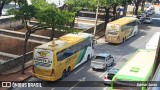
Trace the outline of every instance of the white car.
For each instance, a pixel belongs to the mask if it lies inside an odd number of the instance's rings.
[[[143,22],[146,23],[151,23],[152,22],[152,18],[150,17],[145,17],[144,19],[143,17]]]
[[[98,69],[108,70],[107,69],[108,67],[114,64],[114,58],[109,54],[103,53],[99,53],[101,54],[96,54],[94,58],[91,62],[91,66],[93,70]]]
[[[8,15],[8,14],[7,10],[9,9],[2,9],[2,16],[4,16]]]

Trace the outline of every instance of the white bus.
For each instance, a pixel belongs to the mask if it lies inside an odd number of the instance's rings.
[[[160,35],[160,32],[155,32],[153,36],[151,38],[146,45],[146,49],[154,49],[154,51],[157,47]]]

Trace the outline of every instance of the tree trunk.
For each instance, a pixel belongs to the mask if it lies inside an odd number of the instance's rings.
[[[53,40],[55,31],[55,26],[52,26],[51,34],[50,37],[50,41]]]
[[[128,6],[128,2],[125,2],[124,5],[123,16],[126,16]]]
[[[114,21],[117,17],[116,9],[117,5],[118,4],[114,4],[113,9],[113,19]]]
[[[144,7],[146,0],[142,0],[141,11],[144,11]]]
[[[2,0],[0,3],[0,17],[2,14],[2,10],[5,4],[5,1],[7,0]],[[2,3],[1,4],[1,2],[2,2]]]
[[[109,21],[109,9],[111,8],[105,8],[105,23],[104,28],[106,28],[106,26]]]
[[[141,1],[142,0],[137,0],[137,2],[135,4],[135,15],[139,14],[138,13],[138,8]]]
[[[25,67],[25,63],[26,55],[27,47],[27,43],[31,33],[31,30],[27,29],[29,30],[25,33],[25,39],[24,43],[23,47],[24,45],[23,51],[23,55],[22,68],[21,74],[23,74],[24,76],[25,72],[24,74]]]
[[[75,24],[75,20],[78,15],[79,12],[80,11],[76,12],[75,17],[73,21],[70,26],[70,28],[74,28]]]

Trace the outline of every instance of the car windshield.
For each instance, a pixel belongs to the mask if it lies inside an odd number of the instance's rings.
[[[150,20],[150,18],[143,18],[146,20]]]
[[[111,80],[113,79],[111,78],[113,78],[115,74],[112,74],[108,73],[107,78]]]
[[[100,56],[96,56],[95,59],[96,60],[105,60],[105,57]]]

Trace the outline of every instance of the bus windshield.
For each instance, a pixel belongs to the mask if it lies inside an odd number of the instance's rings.
[[[117,35],[119,30],[119,29],[118,25],[115,25],[111,24],[110,26],[110,23],[107,27],[108,34],[115,35]]]

